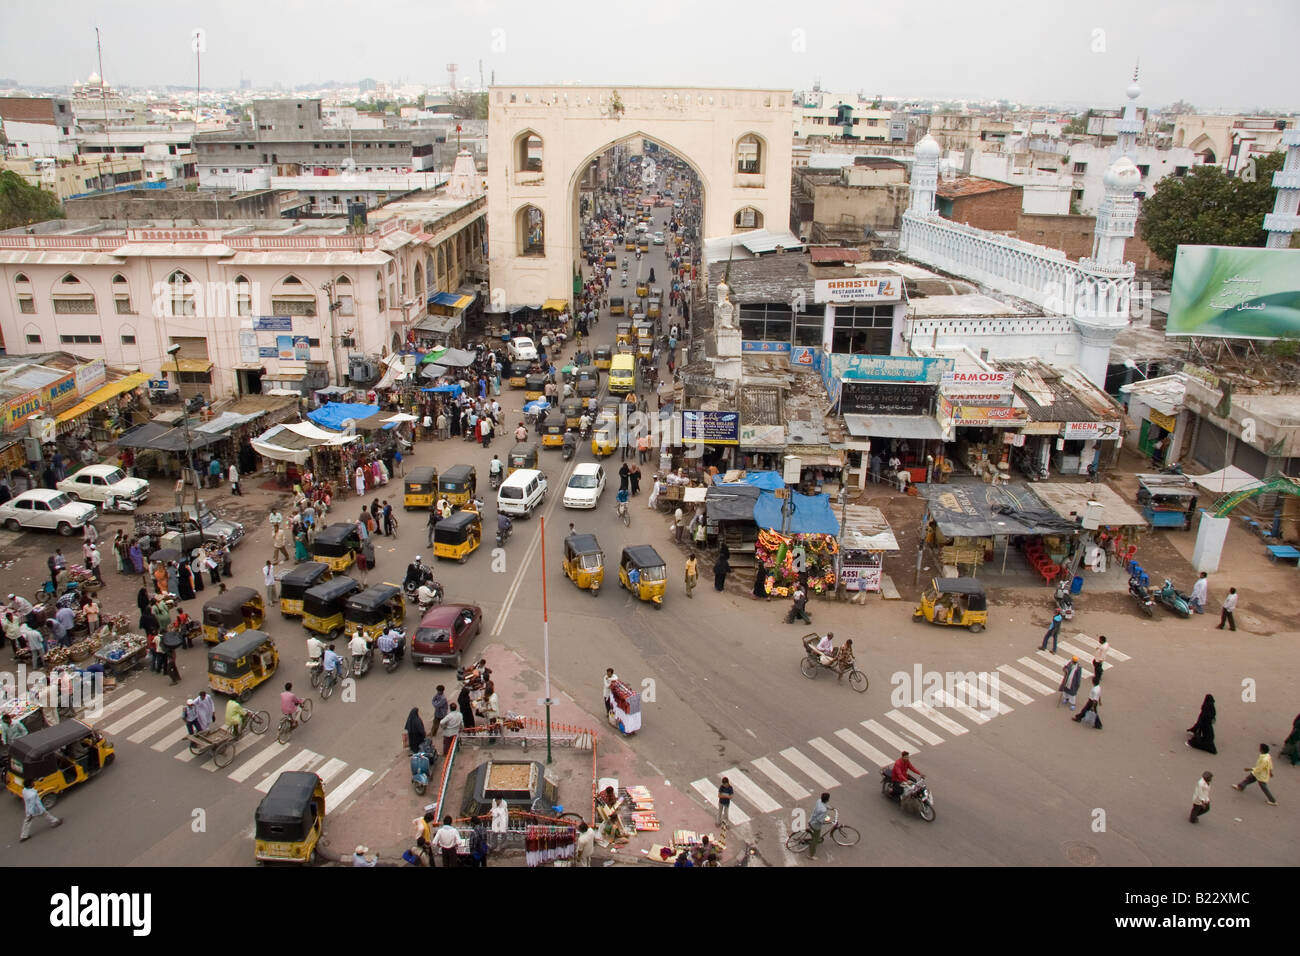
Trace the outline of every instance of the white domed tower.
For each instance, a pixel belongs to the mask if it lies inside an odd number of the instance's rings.
[[[1137,161],[1137,139],[1142,130],[1142,123],[1137,115],[1136,100],[1141,94],[1141,89],[1138,83],[1138,67],[1135,66],[1132,82],[1126,90],[1127,101],[1122,117],[1117,125],[1117,142],[1111,154],[1112,160],[1124,155],[1135,162]]]
[[[921,216],[931,216],[935,210],[935,198],[937,186],[939,160],[941,149],[938,142],[928,133],[916,145],[914,152],[914,160],[911,171],[909,212]]]
[[[1099,208],[1095,226],[1092,259],[1103,266],[1121,266],[1124,262],[1126,240],[1134,235],[1139,203],[1133,194],[1141,184],[1141,173],[1128,156],[1120,156],[1106,171],[1103,178],[1105,193]]]

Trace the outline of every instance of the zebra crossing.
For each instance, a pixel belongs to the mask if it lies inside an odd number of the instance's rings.
[[[336,810],[375,777],[374,771],[362,767],[351,768],[346,761],[297,746],[280,744],[276,738],[277,715],[272,715],[272,725],[264,735],[246,733],[238,742],[233,763],[219,769],[208,754],[199,758],[189,750],[188,733],[179,712],[181,702],[160,696],[152,697],[143,689],[125,690],[103,706],[99,716],[89,722],[112,737],[162,753],[171,753],[175,760],[185,763],[196,762],[209,773],[222,773],[234,783],[251,786],[255,791],[266,794],[282,772],[294,770],[315,771],[325,784],[327,812]]]
[[[692,787],[710,807],[717,808],[717,791],[722,777],[726,777],[734,789],[729,815],[732,825],[747,823],[754,817],[804,803],[817,792],[840,786],[840,776],[855,781],[894,761],[903,749],[915,754],[965,734],[1036,700],[1057,696],[1064,665],[1075,655],[1087,674],[1096,644],[1086,635],[1078,634],[1073,641],[1059,640],[1056,653],[1041,650],[997,667],[997,698],[990,696],[989,687],[971,683],[969,676],[953,685],[960,699],[945,688],[933,690],[934,707],[920,699],[881,715],[809,740],[806,748],[786,747],[775,754],[750,760],[748,769],[733,765],[713,776],[692,781]],[[1133,658],[1111,646],[1106,671]],[[1078,644],[1094,645],[1085,651]]]

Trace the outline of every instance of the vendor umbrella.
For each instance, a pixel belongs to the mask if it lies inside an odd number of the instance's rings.
[[[184,642],[180,633],[174,630],[170,630],[165,633],[162,639],[162,643],[165,648],[178,648],[182,646]]]
[[[549,401],[542,399],[536,399],[524,405],[523,408],[524,412],[534,413],[540,410],[546,409],[550,407]]]
[[[157,550],[150,555],[150,560],[164,563],[183,560],[180,552],[174,549],[168,548]]]

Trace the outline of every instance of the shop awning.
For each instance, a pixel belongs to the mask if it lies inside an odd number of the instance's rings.
[[[839,542],[842,550],[873,551],[896,551],[900,550],[891,528],[880,509],[871,506],[853,505],[845,505],[844,510],[845,516],[844,525],[840,533]]]
[[[549,298],[542,304],[542,311],[550,310],[560,312],[564,311],[568,308],[568,304],[567,300],[555,298]]]
[[[56,415],[56,422],[61,423],[77,418],[93,408],[146,383],[150,379],[146,373],[135,373],[92,391],[77,404]]]
[[[381,410],[380,406],[364,404],[330,402],[308,413],[307,417],[312,422],[326,428],[343,429],[348,421],[358,421],[371,417]]]
[[[199,432],[196,426],[191,426],[186,434],[185,427],[173,427],[157,422],[148,422],[126,430],[117,440],[116,444],[121,448],[132,448],[177,453],[186,451],[187,447],[194,450],[202,448],[221,439],[221,435]]]
[[[722,475],[715,475],[713,482],[714,486],[731,485],[746,485],[756,487],[762,490],[776,490],[784,487],[783,477],[780,472],[769,470],[753,470],[751,471],[730,471]]]
[[[1081,518],[1089,501],[1097,501],[1101,506],[1100,523],[1106,527],[1131,526],[1144,527],[1148,524],[1143,516],[1110,487],[1099,483],[1053,481],[1036,483],[1034,493],[1060,516],[1072,521],[1077,517]]]
[[[929,416],[880,415],[845,414],[843,418],[850,435],[857,437],[871,437],[901,439],[942,440],[944,432],[935,417]]]
[[[707,489],[704,499],[709,519],[716,521],[753,521],[755,505],[761,492],[759,488],[748,484],[715,484]]]
[[[249,423],[260,417],[264,412],[257,412],[242,414],[224,410],[220,415],[208,422],[195,426],[194,431],[220,436],[224,435],[238,426]]]
[[[448,348],[439,355],[436,360],[438,364],[451,368],[468,367],[477,360],[477,353],[465,350],[453,348]]]
[[[214,368],[214,364],[210,359],[185,358],[177,358],[172,364],[165,363],[162,367],[163,372],[173,371],[198,373],[207,372]]]
[[[427,380],[433,380],[447,374],[447,368],[437,363],[429,363],[421,366],[420,377]]]
[[[1063,518],[1045,504],[1028,486],[1016,484],[990,486],[973,479],[955,479],[945,484],[929,483],[916,486],[927,502],[929,513],[946,537],[987,537],[991,536],[1066,534],[1076,531],[1075,523]]]
[[[1221,470],[1204,475],[1196,476],[1189,476],[1191,482],[1207,491],[1222,494],[1230,494],[1238,491],[1263,486],[1262,482],[1236,466],[1229,466]]]
[[[428,315],[416,323],[414,327],[414,331],[432,334],[445,334],[453,331],[461,326],[463,319],[461,315]]]
[[[844,464],[844,457],[842,452],[827,445],[807,445],[787,444],[787,455],[799,458],[803,468],[816,467],[842,468]]]
[[[435,305],[457,309],[461,309],[469,305],[473,300],[474,296],[439,291],[428,297],[427,304],[431,306]]]
[[[811,496],[791,493],[789,510],[787,534],[814,534],[839,535],[839,523],[833,513],[829,495],[824,494]],[[771,492],[762,491],[754,508],[754,519],[759,528],[780,531],[783,526],[783,501]]]

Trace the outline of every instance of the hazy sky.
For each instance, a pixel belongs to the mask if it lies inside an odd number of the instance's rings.
[[[607,2],[488,0],[217,0],[208,4],[150,0],[4,2],[0,2],[0,75],[33,85],[72,84],[96,69],[95,24],[104,31],[104,76],[110,84],[141,86],[194,83],[191,28],[207,29],[203,87],[233,88],[243,74],[257,87],[363,78],[438,85],[446,82],[446,63],[459,62],[461,76],[477,84],[480,60],[484,77],[502,83],[580,83],[633,85],[746,86],[803,89],[820,79],[823,89],[901,97],[1003,99],[1118,106],[1136,58],[1141,60],[1143,104],[1158,106],[1182,98],[1201,108],[1300,109],[1294,54],[1300,34],[1300,0],[831,0],[807,4],[774,0],[611,0]]]

